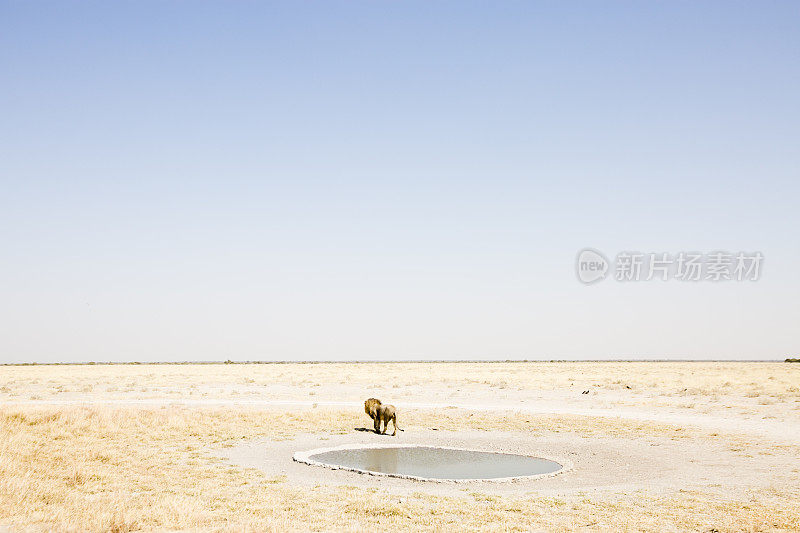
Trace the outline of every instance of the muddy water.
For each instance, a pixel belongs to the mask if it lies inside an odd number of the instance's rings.
[[[394,448],[372,448],[337,450],[313,455],[309,458],[329,465],[335,465],[367,471],[439,479],[492,479],[552,473],[563,468],[559,463],[545,459],[511,454],[505,454],[431,447],[396,447]]]

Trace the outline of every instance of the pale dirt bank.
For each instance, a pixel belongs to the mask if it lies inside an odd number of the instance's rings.
[[[465,496],[472,492],[519,496],[567,496],[620,497],[641,491],[656,495],[683,490],[705,490],[722,498],[746,498],[749,492],[778,485],[796,483],[800,478],[797,454],[774,449],[767,454],[750,454],[747,450],[733,449],[725,442],[699,438],[675,440],[668,436],[646,435],[639,439],[612,437],[592,437],[571,433],[552,433],[541,436],[510,432],[409,430],[393,438],[364,432],[342,435],[303,434],[286,441],[257,440],[239,443],[212,453],[242,467],[259,469],[269,476],[286,476],[287,482],[297,486],[338,485],[343,484],[382,489],[401,496],[421,492],[443,496]],[[437,483],[373,476],[292,462],[294,451],[350,444],[377,444],[381,443],[460,447],[546,457],[571,467],[563,473],[543,479],[498,482]]]

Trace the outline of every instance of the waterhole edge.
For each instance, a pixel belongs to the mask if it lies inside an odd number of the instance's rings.
[[[334,470],[341,470],[376,476],[391,477],[410,480],[443,483],[467,483],[484,482],[501,483],[525,480],[534,480],[551,477],[570,471],[573,467],[572,462],[562,457],[553,457],[541,454],[533,455],[502,451],[422,444],[360,444],[355,443],[329,447],[319,448],[306,451],[298,451],[293,454],[293,461],[312,466],[322,467]],[[428,477],[396,473],[390,473],[370,470],[318,461],[311,457],[330,452],[369,449],[390,449],[392,448],[431,448],[441,450],[454,450],[487,454],[510,455],[536,459],[541,459],[557,463],[561,468],[552,472],[496,478],[459,478],[455,479]]]

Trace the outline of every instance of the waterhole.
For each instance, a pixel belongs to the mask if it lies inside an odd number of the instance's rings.
[[[295,454],[295,460],[309,464],[351,470],[360,472],[418,479],[459,481],[468,480],[493,480],[548,475],[556,473],[564,467],[557,462],[541,458],[521,455],[472,450],[423,446],[399,446],[395,447],[360,447],[319,450]]]

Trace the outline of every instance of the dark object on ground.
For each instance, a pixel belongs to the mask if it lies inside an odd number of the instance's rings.
[[[588,390],[583,391],[581,394],[584,395],[589,394],[590,391]]]
[[[785,362],[790,363],[800,363],[800,358],[787,358],[785,361]]]

